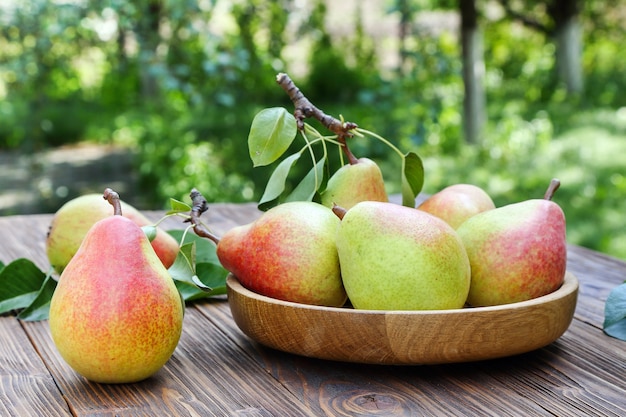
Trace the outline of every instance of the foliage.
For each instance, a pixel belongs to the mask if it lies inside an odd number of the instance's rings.
[[[334,168],[328,166],[328,145],[336,145],[338,152],[344,151],[351,153],[345,139],[353,136],[377,139],[393,150],[400,158],[400,174],[403,205],[414,207],[416,198],[423,186],[424,172],[421,158],[414,152],[403,153],[386,139],[375,133],[356,127],[349,127],[348,136],[343,132],[328,136],[323,135],[309,124],[302,121],[301,136],[305,144],[299,151],[284,158],[273,170],[258,205],[260,209],[265,210],[284,201],[320,201],[320,195],[325,190],[327,181],[344,163]],[[284,155],[296,138],[298,131],[295,118],[283,108],[275,107],[261,110],[253,120],[248,139],[248,145],[250,156],[255,167],[272,164]],[[304,153],[310,154],[312,161],[311,168],[292,190],[285,191],[285,185],[292,167]],[[316,155],[314,145],[321,145],[321,155]],[[313,110],[312,103],[307,102],[304,106]],[[329,116],[320,114],[319,119]],[[350,126],[345,121],[342,126]]]
[[[246,144],[254,116],[264,107],[289,107],[291,103],[275,82],[276,73],[296,66],[307,68],[293,76],[308,97],[328,114],[358,123],[360,128],[379,133],[400,148],[416,152],[423,158],[425,170],[424,192],[433,192],[452,182],[473,182],[486,188],[499,205],[542,194],[551,177],[558,176],[563,183],[555,198],[565,208],[569,241],[626,258],[626,233],[618,210],[626,193],[625,164],[626,108],[626,60],[621,59],[621,19],[625,8],[618,0],[584,2],[580,21],[585,29],[583,59],[586,91],[581,96],[569,96],[555,77],[554,60],[555,46],[550,38],[508,20],[483,16],[489,125],[482,143],[470,146],[462,142],[462,84],[459,41],[455,32],[431,32],[411,26],[412,41],[403,43],[403,68],[382,71],[383,45],[377,45],[363,30],[361,4],[342,22],[353,29],[354,36],[339,38],[325,24],[328,11],[321,0],[304,5],[292,0],[272,2],[237,0],[224,15],[216,15],[224,0],[65,2],[25,0],[16,8],[3,8],[0,36],[0,149],[19,149],[26,153],[42,148],[86,140],[127,145],[137,156],[137,169],[144,191],[142,207],[158,208],[170,197],[184,198],[195,185],[209,201],[260,201],[272,169],[253,166]],[[375,158],[384,173],[398,170],[398,161],[382,142],[354,140],[349,146],[355,155]],[[455,2],[427,0],[389,1],[391,14],[404,10],[413,20],[434,7],[454,8]],[[285,49],[297,40],[300,44],[296,60],[286,58]],[[294,163],[293,177],[303,177],[311,167]],[[388,192],[402,192],[395,178],[388,178]],[[337,163],[337,155],[331,152],[328,163]],[[287,152],[296,152],[301,147],[293,145]],[[214,26],[217,21],[225,22],[219,30]]]

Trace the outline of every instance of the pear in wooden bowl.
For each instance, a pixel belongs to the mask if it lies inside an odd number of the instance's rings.
[[[232,274],[227,278],[228,298],[234,320],[243,333],[260,344],[279,350],[312,358],[359,363],[406,365],[437,364],[485,360],[525,353],[545,346],[555,341],[567,330],[573,318],[578,292],[578,279],[568,271],[562,286],[553,293],[527,301],[497,306],[430,311],[382,311],[324,307],[282,301],[257,294],[245,289]]]

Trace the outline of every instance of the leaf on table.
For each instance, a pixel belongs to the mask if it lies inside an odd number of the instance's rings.
[[[176,285],[184,300],[189,301],[220,295],[226,293],[226,277],[228,273],[221,265],[216,254],[216,246],[209,240],[193,234],[186,234],[178,256],[174,263],[168,270],[174,279]],[[173,231],[168,232],[180,241],[183,231]]]
[[[295,138],[297,133],[297,127],[295,118],[285,109],[280,107],[262,109],[253,119],[248,138],[249,155],[253,162],[253,167],[268,165],[275,161],[283,155],[289,147]]]
[[[42,286],[31,304],[20,312],[18,318],[25,321],[32,321],[47,320],[49,317],[49,313],[51,300],[57,285],[57,283],[49,274],[46,278]]]
[[[187,233],[183,230],[169,230],[168,233],[174,237],[177,241],[181,243],[181,246],[190,243],[195,242],[196,246],[195,251],[195,262],[200,263],[207,262],[216,264],[221,266],[216,254],[216,245],[211,240],[199,236],[194,233]],[[185,236],[183,241],[181,242],[183,235]]]
[[[296,153],[284,159],[273,171],[267,184],[264,192],[258,204],[258,208],[263,211],[264,211],[277,204],[277,200],[284,191],[286,180],[290,171],[294,164],[300,157],[302,153]]]
[[[196,265],[197,273],[191,280],[196,284],[192,285],[182,281],[175,281],[177,287],[186,301],[192,301],[211,297],[224,294],[226,293],[226,279],[228,272],[220,266],[215,265],[211,263],[200,263]],[[202,287],[211,289],[207,290],[201,289]]]
[[[32,261],[24,258],[20,258],[15,260],[2,268],[0,272],[0,314],[10,311],[28,307],[36,298],[46,278],[46,274],[39,269]]]
[[[192,278],[195,274],[196,252],[196,246],[194,241],[181,246],[174,262],[169,268],[168,271],[173,279],[195,285],[192,280]]]
[[[603,326],[605,334],[618,339],[626,341],[626,282],[611,291],[605,303],[605,318]]]
[[[424,181],[424,167],[421,159],[415,152],[409,152],[404,156],[402,166],[402,205],[410,207],[415,207],[415,200],[417,196],[422,189]]]

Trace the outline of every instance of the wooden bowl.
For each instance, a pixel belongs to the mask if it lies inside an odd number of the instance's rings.
[[[286,352],[321,359],[359,363],[409,365],[451,363],[484,360],[524,353],[546,346],[560,337],[570,325],[577,301],[578,281],[574,275],[567,272],[562,286],[553,293],[528,301],[498,306],[431,311],[382,311],[324,307],[282,301],[257,294],[246,289],[231,275],[227,278],[228,298],[234,320],[243,333],[260,344]]]

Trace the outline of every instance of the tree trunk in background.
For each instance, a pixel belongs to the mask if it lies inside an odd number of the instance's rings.
[[[141,87],[141,92],[143,100],[151,100],[156,99],[159,93],[158,81],[155,69],[158,65],[157,48],[160,42],[160,24],[162,9],[162,2],[158,0],[149,0],[145,5],[138,18],[137,34],[139,43],[139,67]],[[138,4],[144,4],[144,1]]]
[[[407,0],[397,0],[397,8],[400,15],[400,19],[398,29],[398,34],[399,48],[398,46],[399,57],[398,72],[402,75],[404,71],[405,62],[408,54],[406,45],[408,36],[409,36],[411,23],[413,18],[412,10]]]
[[[579,93],[583,91],[584,86],[581,57],[582,53],[581,27],[578,21],[578,13],[579,13],[577,0],[554,0],[550,5],[548,10],[554,21],[554,40],[556,44],[556,64],[559,77],[565,85],[568,93]]]
[[[461,24],[461,35],[464,89],[465,93],[464,101],[463,125],[465,140],[469,143],[478,143],[481,139],[486,121],[486,100],[483,82],[485,69],[484,65],[482,32],[479,28],[477,21],[477,13],[475,0],[460,0]]]

